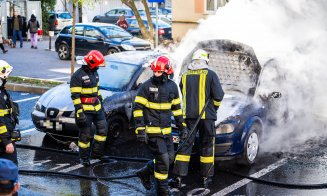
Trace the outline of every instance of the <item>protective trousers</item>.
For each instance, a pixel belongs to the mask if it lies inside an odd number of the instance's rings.
[[[90,142],[92,137],[93,139],[94,138],[93,142],[93,146],[92,155],[97,156],[102,156],[104,151],[104,147],[107,137],[107,124],[106,120],[105,115],[102,109],[99,112],[95,113],[85,113],[85,114],[87,118],[87,126],[81,127],[79,127],[79,139],[78,143],[79,149],[79,154],[81,159],[87,159],[90,157],[91,149],[91,144]],[[96,129],[95,133],[93,137],[92,128],[92,123],[94,124]]]
[[[174,149],[172,137],[170,134],[168,135],[152,137],[149,138],[148,145],[151,152],[154,156],[156,158],[152,161],[147,162],[147,166],[154,174],[155,179],[157,184],[157,194],[160,195],[164,195],[164,194],[168,189],[168,179],[169,165],[173,163],[174,159]]]
[[[188,172],[188,168],[193,145],[198,131],[199,131],[199,140],[200,144],[199,148],[200,156],[200,173],[202,177],[209,177],[213,176],[214,172],[214,147],[215,139],[214,120],[200,120],[197,126],[187,142],[182,146],[180,150],[177,154],[175,160],[173,172],[175,175],[183,177],[183,176],[187,176]],[[194,127],[196,120],[194,119],[186,119],[185,121],[188,127],[191,129]],[[181,145],[184,141],[179,141]]]

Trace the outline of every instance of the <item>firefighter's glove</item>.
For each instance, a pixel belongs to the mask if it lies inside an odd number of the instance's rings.
[[[179,135],[181,140],[183,140],[187,139],[189,133],[189,129],[186,127],[184,127],[180,130]]]
[[[136,130],[137,135],[137,139],[139,142],[143,142],[147,144],[148,142],[148,137],[145,131],[145,128],[143,127],[138,127]]]
[[[86,127],[87,125],[87,118],[84,112],[81,112],[77,113],[76,111],[75,116],[75,118],[77,126],[80,127]]]

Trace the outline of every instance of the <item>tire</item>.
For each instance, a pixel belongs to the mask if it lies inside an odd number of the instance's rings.
[[[68,60],[70,58],[71,54],[70,55],[70,50],[66,44],[60,44],[58,48],[58,57],[62,60]]]
[[[261,133],[262,129],[260,125],[258,124],[253,124],[250,128],[243,145],[244,146],[244,150],[242,155],[238,161],[238,164],[250,166],[250,165],[254,164],[257,158],[259,151],[260,138],[259,135]]]
[[[119,51],[118,50],[114,48],[110,48],[107,53],[107,55],[114,54],[114,53],[118,53]]]
[[[128,127],[128,122],[126,118],[120,115],[113,115],[115,116],[111,116],[107,119],[108,127],[108,138],[109,140],[114,139],[127,139],[131,136],[128,131],[129,125]]]

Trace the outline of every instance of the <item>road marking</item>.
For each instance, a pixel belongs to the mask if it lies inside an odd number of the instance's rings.
[[[36,129],[34,128],[30,128],[32,129],[22,130],[21,133],[22,135],[27,134],[27,133],[36,131]]]
[[[214,194],[212,195],[215,196],[226,195],[243,186],[247,184],[253,180],[245,179],[243,179],[225,188]],[[256,178],[258,178],[274,170],[283,165],[287,162],[286,159],[282,159],[282,160],[275,162],[277,163],[272,164],[265,168],[249,176]]]
[[[74,166],[58,171],[61,172],[68,172],[79,169],[85,167],[81,164],[79,164]],[[93,164],[98,162],[101,160],[91,160],[91,164]]]
[[[65,164],[55,164],[58,165],[58,166],[51,169],[50,170],[50,171],[53,170],[59,169],[67,166],[71,164],[67,163]]]
[[[35,96],[37,97],[32,97],[24,99],[13,101],[17,103],[31,100],[36,99],[37,99],[41,96]]]

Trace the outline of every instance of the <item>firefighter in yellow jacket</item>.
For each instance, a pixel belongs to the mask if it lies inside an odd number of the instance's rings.
[[[182,146],[176,156],[173,172],[176,176],[168,183],[175,188],[181,188],[182,182],[182,178],[188,175],[188,166],[192,149],[197,134],[199,130],[200,150],[199,148],[200,156],[200,174],[202,177],[202,184],[206,189],[212,182],[212,177],[214,173],[214,157],[215,135],[214,123],[217,118],[217,111],[223,98],[224,93],[218,77],[216,73],[209,69],[208,65],[209,61],[209,54],[205,50],[199,49],[193,53],[192,63],[188,66],[188,72],[183,73],[180,84],[183,97],[183,109],[185,121],[188,127],[192,130],[195,126],[195,131],[189,136],[189,140]],[[209,100],[208,104],[198,124],[195,125],[196,121],[208,100]]]
[[[168,177],[169,165],[174,161],[174,151],[173,142],[171,134],[171,117],[174,116],[182,138],[185,138],[187,134],[187,129],[182,116],[182,112],[180,104],[181,102],[178,91],[178,87],[172,80],[168,79],[168,75],[173,73],[171,68],[169,59],[164,56],[159,56],[151,65],[154,75],[148,80],[141,85],[136,96],[133,111],[136,127],[137,137],[139,141],[147,142],[149,148],[154,156],[154,161],[150,161],[146,166],[137,172],[138,177],[140,178],[143,185],[146,189],[151,189],[150,176],[154,175],[157,186],[157,195],[169,195],[168,182]]]
[[[91,153],[93,158],[98,158],[105,161],[107,159],[104,155],[104,147],[107,135],[107,124],[105,114],[101,106],[102,102],[102,97],[99,88],[99,76],[97,72],[97,68],[105,66],[105,60],[102,54],[96,50],[91,50],[84,58],[84,64],[73,75],[71,79],[70,86],[71,96],[75,109],[75,117],[76,123],[79,129],[79,138],[78,142],[80,162],[86,167],[90,166]],[[94,123],[96,130],[93,143],[93,150],[90,149],[92,145],[90,141],[93,136],[91,136],[92,130],[91,131],[92,123]]]

